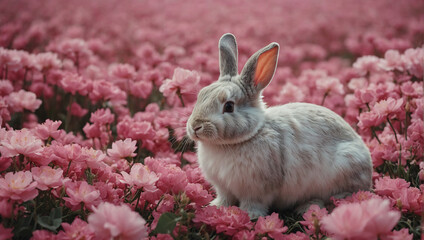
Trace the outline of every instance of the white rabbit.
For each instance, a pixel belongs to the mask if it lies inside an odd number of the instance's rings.
[[[235,37],[231,34],[224,34],[219,41],[220,59],[220,76],[218,80],[200,91],[192,113],[187,123],[187,132],[189,137],[197,142],[197,150],[199,165],[205,177],[215,188],[218,197],[210,203],[217,206],[226,206],[239,204],[240,208],[248,212],[251,218],[266,215],[270,206],[280,209],[284,209],[316,199],[328,200],[333,195],[371,189],[372,165],[370,153],[360,136],[338,115],[327,108],[312,104],[302,103],[293,103],[267,108],[262,99],[261,92],[270,82],[276,69],[279,47],[278,43],[272,43],[255,53],[247,62],[239,76],[237,64],[238,54]]]

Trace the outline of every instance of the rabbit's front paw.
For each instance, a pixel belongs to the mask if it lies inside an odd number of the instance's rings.
[[[259,203],[245,202],[241,202],[240,204],[240,208],[248,213],[250,218],[253,219],[257,218],[261,216],[265,216],[268,214],[268,210],[267,206]]]
[[[220,195],[218,195],[215,199],[210,202],[210,205],[218,207],[218,208],[222,206],[227,207],[235,204],[235,203],[232,199],[232,198]]]

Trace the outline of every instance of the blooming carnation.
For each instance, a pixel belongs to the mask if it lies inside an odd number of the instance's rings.
[[[61,169],[54,169],[48,166],[43,166],[41,167],[33,167],[31,170],[32,175],[34,179],[37,183],[37,188],[41,190],[46,190],[49,188],[56,188],[62,185],[63,183],[63,170]]]
[[[130,139],[131,138],[127,138],[124,140],[119,140],[113,143],[112,144],[112,148],[107,150],[108,155],[113,159],[117,160],[129,157],[135,157],[137,153],[134,153],[137,148],[136,146],[137,142]]]
[[[147,235],[147,232],[145,224],[145,220],[137,213],[131,210],[129,206],[125,205],[117,206],[106,202],[101,204],[93,209],[93,213],[88,218],[88,225],[94,232],[96,237],[100,239],[111,239],[132,240],[144,239]]]
[[[145,191],[149,191],[152,192],[156,190],[155,184],[159,178],[157,176],[154,172],[152,172],[145,166],[140,163],[135,163],[131,168],[130,174],[129,174],[125,172],[121,172],[121,173],[123,177],[125,179],[120,181],[127,184],[128,184],[132,186],[136,186],[137,188],[141,188]]]
[[[344,204],[334,209],[332,213],[322,219],[322,228],[326,231],[335,239],[375,239],[379,236],[389,233],[396,224],[400,218],[400,212],[391,210],[389,201],[380,199],[371,199],[358,203]]]
[[[36,137],[27,129],[18,130],[14,131],[12,130],[8,131],[4,137],[4,139],[0,140],[0,151],[3,157],[11,157],[16,156],[20,154],[31,157],[34,157],[40,154],[42,150],[43,143],[40,139]]]
[[[40,107],[42,101],[36,98],[36,95],[32,92],[28,92],[22,89],[17,92],[12,92],[8,97],[10,105],[15,112],[20,112],[24,110],[25,109],[33,112]]]
[[[3,177],[5,178],[0,178],[0,196],[8,198],[15,200],[26,201],[34,199],[38,194],[38,190],[36,189],[37,183],[33,181],[32,173],[28,171],[21,171],[15,173],[9,172]]]
[[[269,216],[265,217],[259,217],[257,222],[256,223],[255,228],[255,232],[259,234],[266,234],[273,239],[283,239],[282,233],[286,232],[288,229],[288,227],[284,226],[284,221],[279,219],[278,215],[277,213],[273,213]]]

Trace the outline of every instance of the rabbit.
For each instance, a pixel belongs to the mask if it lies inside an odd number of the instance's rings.
[[[206,179],[215,189],[217,196],[210,204],[218,207],[236,205],[247,212],[251,218],[267,215],[270,207],[285,210],[317,199],[327,201],[334,195],[355,192],[359,190],[370,190],[372,182],[372,163],[369,150],[361,138],[344,119],[332,111],[322,106],[306,103],[292,103],[267,108],[262,99],[261,91],[270,83],[276,69],[280,45],[274,42],[263,48],[250,57],[238,76],[238,51],[235,37],[230,32],[222,36],[219,42],[219,61],[220,75],[217,81],[201,89],[186,127],[188,137],[196,142],[199,167]]]

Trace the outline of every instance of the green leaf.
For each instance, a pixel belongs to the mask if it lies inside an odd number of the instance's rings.
[[[45,228],[52,231],[56,231],[60,226],[62,222],[62,208],[60,207],[58,208],[53,208],[50,212],[49,216],[45,216],[37,217],[38,224],[44,228]]]
[[[175,214],[170,212],[166,212],[161,215],[158,221],[158,223],[155,230],[154,231],[159,234],[167,234],[171,233],[174,229],[177,223],[181,218],[179,217]]]

